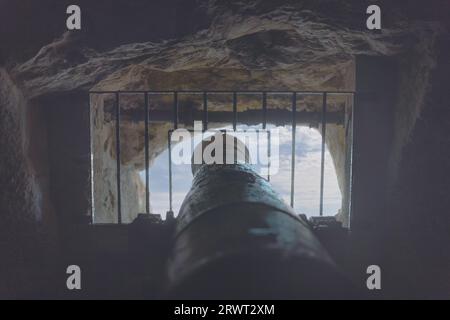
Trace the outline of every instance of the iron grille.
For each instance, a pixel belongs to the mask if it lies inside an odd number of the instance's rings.
[[[340,118],[345,128],[346,136],[351,138],[352,124],[352,112],[346,112],[342,115],[330,114],[327,109],[327,100],[329,96],[344,95],[350,100],[351,110],[354,109],[355,92],[351,91],[283,91],[279,90],[259,91],[242,90],[238,91],[214,90],[203,91],[199,90],[186,90],[170,91],[165,90],[155,91],[89,91],[89,109],[91,115],[91,95],[113,94],[115,98],[115,128],[117,203],[117,223],[122,224],[121,167],[121,156],[120,133],[121,110],[120,97],[124,94],[142,94],[144,98],[144,119],[145,127],[144,131],[145,167],[145,203],[146,213],[150,213],[149,166],[149,122],[154,121],[172,122],[173,128],[168,133],[169,161],[168,165],[169,177],[169,210],[172,211],[172,170],[170,137],[173,131],[179,128],[179,96],[185,94],[201,95],[203,99],[203,107],[200,112],[204,130],[208,130],[208,125],[211,120],[231,120],[233,129],[237,132],[238,114],[238,95],[256,94],[262,97],[260,110],[249,110],[242,113],[244,121],[251,122],[256,113],[262,112],[262,128],[266,131],[267,123],[271,121],[275,123],[280,122],[286,123],[288,117],[292,127],[291,150],[290,205],[294,207],[295,181],[296,139],[296,127],[299,120],[306,122],[316,120],[318,115],[310,112],[297,112],[297,100],[299,96],[318,96],[322,98],[322,108],[320,114],[321,134],[322,138],[321,149],[319,214],[323,217],[324,193],[324,177],[326,125],[329,121],[336,121],[336,117]],[[208,97],[212,94],[232,94],[232,112],[208,112]],[[149,97],[153,94],[172,94],[173,108],[172,112],[156,111],[149,112]],[[282,94],[291,96],[291,111],[267,110],[267,94]],[[351,174],[352,142],[349,148],[346,166],[346,171],[351,181]],[[350,196],[344,202],[350,213]],[[347,181],[348,193],[349,195],[351,182]],[[194,117],[198,116],[198,111],[194,111]],[[270,181],[270,172],[268,177]],[[93,193],[91,189],[92,198]]]

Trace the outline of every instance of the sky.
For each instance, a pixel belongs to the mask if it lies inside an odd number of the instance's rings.
[[[299,214],[305,214],[309,217],[319,215],[320,189],[321,137],[320,133],[315,129],[307,127],[296,127],[296,151],[294,209]],[[152,213],[161,214],[164,219],[169,207],[169,192],[168,149],[156,158],[150,170],[150,201]],[[276,174],[272,174],[270,179],[274,188],[283,197],[287,204],[290,204],[291,182],[291,143],[292,133],[290,126],[278,127],[279,132],[279,143],[274,139],[271,148],[279,148],[279,169]],[[324,215],[335,215],[341,207],[342,196],[340,192],[332,159],[326,147],[325,158],[324,183]],[[192,180],[191,168],[189,164],[172,165],[173,195],[173,208],[176,215],[183,200],[190,188]],[[259,139],[250,143],[259,143],[260,150],[267,150],[267,139]],[[145,171],[142,171],[141,176],[145,184]],[[244,129],[249,127],[241,126],[237,129]],[[260,166],[255,166],[256,171],[260,170]]]

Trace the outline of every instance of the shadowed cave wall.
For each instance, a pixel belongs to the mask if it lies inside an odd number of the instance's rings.
[[[89,183],[89,173],[85,169],[89,162],[89,145],[86,133],[87,107],[87,90],[92,89],[215,89],[219,88],[263,90],[267,88],[338,90],[353,89],[356,55],[389,56],[398,66],[398,86],[392,118],[392,144],[386,157],[388,177],[385,187],[388,194],[384,212],[372,217],[372,228],[358,249],[363,252],[361,260],[371,261],[370,248],[377,247],[377,255],[388,267],[392,296],[448,297],[448,282],[449,258],[445,244],[449,242],[448,192],[449,154],[448,90],[444,86],[448,72],[449,40],[445,24],[440,23],[446,4],[438,1],[426,7],[384,2],[389,12],[384,20],[386,28],[382,33],[367,33],[355,12],[365,12],[364,3],[343,5],[335,1],[298,2],[284,1],[254,1],[254,6],[240,2],[202,1],[200,5],[169,1],[164,5],[126,4],[118,11],[95,5],[87,16],[87,29],[80,34],[64,34],[64,21],[49,19],[55,11],[42,12],[31,2],[20,7],[4,1],[1,13],[35,12],[33,18],[20,23],[9,35],[2,34],[0,97],[1,207],[2,219],[1,246],[2,264],[0,296],[30,296],[52,282],[52,271],[60,264],[57,248],[74,235],[67,232],[73,224],[85,223],[90,211],[88,197],[81,192]],[[148,19],[136,19],[126,28],[116,25],[117,17],[125,12],[134,12],[138,8],[148,8]],[[327,141],[339,169],[338,135],[330,129]],[[32,27],[43,17],[50,21],[44,30]],[[0,23],[15,26],[10,18],[4,17]],[[140,166],[142,159],[129,162]]]

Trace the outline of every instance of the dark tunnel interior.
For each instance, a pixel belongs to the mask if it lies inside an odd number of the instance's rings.
[[[67,8],[73,1],[5,1],[0,2],[0,271],[0,299],[440,299],[450,299],[450,134],[450,116],[448,83],[450,47],[448,1],[432,1],[426,6],[418,1],[376,1],[382,12],[382,30],[369,30],[366,25],[368,1],[251,0],[77,1],[81,11],[81,30],[67,30]],[[242,132],[263,132],[261,141],[251,140],[241,151],[264,150],[250,159],[268,154],[268,172],[246,163],[191,165],[195,144],[207,149],[212,146],[197,139],[207,130],[216,133],[214,141]],[[68,290],[68,267],[76,264],[82,271],[82,290]],[[382,289],[371,290],[368,270],[374,265],[381,269]],[[192,133],[197,123],[201,129],[188,141],[172,142],[173,135],[181,129]],[[185,145],[193,146],[184,155],[188,163],[174,163]],[[221,141],[216,145],[225,148],[224,155],[236,149]]]

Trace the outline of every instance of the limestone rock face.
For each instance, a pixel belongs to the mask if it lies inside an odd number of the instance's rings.
[[[53,92],[94,89],[102,90],[151,89],[256,89],[304,89],[341,90],[348,86],[344,81],[350,62],[355,54],[380,55],[394,55],[409,49],[414,42],[419,25],[409,24],[400,16],[395,24],[385,27],[381,33],[364,31],[361,21],[365,22],[365,7],[350,2],[343,5],[338,1],[220,1],[213,0],[201,2],[210,19],[209,27],[191,35],[158,43],[130,43],[106,52],[98,52],[82,46],[82,42],[76,35],[66,34],[60,39],[42,48],[37,55],[14,70],[15,77],[21,80],[29,97],[33,97]],[[331,12],[336,17],[336,10],[340,13],[337,18],[330,19]]]
[[[11,74],[22,85],[25,95],[30,99],[54,93],[95,90],[195,90],[353,90],[353,63],[355,55],[402,55],[426,40],[426,34],[437,32],[435,27],[408,21],[392,3],[384,3],[383,32],[372,32],[365,29],[366,6],[357,1],[346,2],[331,0],[316,1],[264,0],[241,1],[237,0],[199,0],[199,7],[208,18],[208,26],[190,35],[158,42],[127,43],[106,52],[99,52],[83,45],[83,38],[73,33],[66,33],[59,39],[43,47],[32,59],[15,67]],[[95,190],[96,210],[105,222],[112,221],[116,208],[114,122],[108,112],[99,111],[111,97],[101,98],[97,97],[93,103],[94,115],[92,122],[94,141],[94,173],[97,186]],[[143,124],[124,120],[122,127],[124,149],[122,159],[122,186],[127,197],[123,202],[128,216],[127,221],[143,207],[139,200],[143,187],[135,170],[143,169]],[[331,128],[326,137],[337,169],[341,190],[343,186],[344,135],[342,128]],[[166,147],[168,123],[151,127],[151,161]],[[299,109],[320,111],[320,104],[305,101],[300,103]],[[329,99],[330,111],[347,105],[345,101]],[[259,107],[258,103],[248,101],[240,106],[238,111]],[[226,102],[212,101],[211,110],[225,108]],[[158,102],[160,108],[171,108],[171,102],[162,100]],[[133,104],[133,98],[123,98],[124,109]]]

